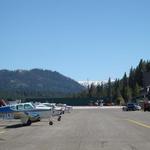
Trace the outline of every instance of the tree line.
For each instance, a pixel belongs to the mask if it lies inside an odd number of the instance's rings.
[[[142,59],[141,59],[137,67],[135,68],[131,67],[130,72],[129,70],[129,75],[127,75],[126,71],[121,79],[116,79],[115,81],[111,81],[111,78],[109,78],[107,83],[104,84],[103,82],[100,84],[96,86],[93,84],[89,85],[86,90],[82,92],[77,95],[74,96],[82,98],[80,97],[86,98],[84,97],[92,98],[103,99],[108,103],[114,103],[118,105],[127,103],[130,101],[135,101],[137,97],[139,97],[141,94],[141,89],[144,87],[143,82],[143,73],[146,72],[150,72],[150,61],[146,61]]]
[[[136,68],[131,67],[128,75],[126,71],[121,79],[117,79],[113,81],[109,78],[107,83],[102,83],[98,85],[97,86],[93,84],[89,85],[86,89],[81,91],[81,92],[73,94],[72,93],[68,94],[68,93],[61,92],[57,90],[55,92],[48,90],[41,90],[21,89],[22,88],[17,89],[13,88],[9,89],[1,89],[0,92],[0,98],[9,99],[23,99],[25,100],[29,98],[35,99],[36,98],[46,98],[44,99],[53,98],[63,98],[68,99],[69,103],[71,100],[71,104],[82,105],[87,104],[91,101],[100,100],[104,99],[103,100],[108,103],[113,103],[118,105],[127,103],[128,102],[132,100],[133,101],[141,95],[141,90],[144,86],[143,81],[143,73],[148,72],[150,72],[150,61],[145,61],[142,58]],[[27,75],[24,76],[27,78]],[[77,98],[78,99],[80,100],[78,102]],[[9,74],[8,77],[10,77]],[[39,83],[38,80],[37,83]],[[60,99],[59,100],[61,103]]]

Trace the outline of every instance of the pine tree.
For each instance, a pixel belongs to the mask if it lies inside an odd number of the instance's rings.
[[[138,84],[139,86],[143,87],[143,74],[146,70],[146,62],[142,60],[144,59],[141,59],[138,66],[136,67],[135,72],[135,80]]]
[[[92,83],[90,87],[89,86],[88,95],[91,99],[91,97],[96,97],[96,88],[94,84]]]
[[[115,104],[118,105],[123,105],[125,103],[120,91],[121,91],[120,86],[120,81],[116,79],[114,83],[113,89],[114,89],[113,95]]]
[[[147,61],[146,64],[146,72],[150,72],[150,61]]]
[[[122,80],[122,95],[125,100],[126,98],[125,92],[126,94],[126,88],[128,84],[127,83],[127,77],[126,73],[125,73]]]
[[[111,78],[109,78],[108,83],[107,87],[108,85],[107,92],[107,96],[109,100],[110,104],[112,101],[112,87]]]
[[[132,91],[130,87],[129,88],[128,79],[126,74],[125,72],[123,79],[122,78],[123,86],[122,91],[122,95],[125,101],[125,103],[126,103],[131,100],[132,96]]]
[[[96,97],[98,98],[102,97],[102,92],[103,88],[102,90],[101,85],[98,84],[96,88]]]
[[[131,96],[135,97],[138,97],[140,94],[140,86],[138,84],[137,82],[133,90],[133,95]]]
[[[117,88],[116,93],[115,99],[115,103],[118,105],[124,105],[125,103],[125,102],[122,96],[119,88]]]
[[[131,67],[129,75],[129,87],[133,89],[134,89],[136,81],[135,83],[135,70]]]

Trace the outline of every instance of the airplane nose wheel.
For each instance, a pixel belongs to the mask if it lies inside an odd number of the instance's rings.
[[[33,123],[32,122],[29,118],[26,124],[28,126],[29,126]]]
[[[51,121],[49,121],[49,125],[53,125],[53,122]]]
[[[59,116],[57,120],[57,121],[61,121],[61,116]]]

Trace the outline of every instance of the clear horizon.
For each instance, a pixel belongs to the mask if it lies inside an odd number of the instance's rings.
[[[122,77],[125,71],[128,73],[131,66],[136,67],[141,59],[148,60],[150,59],[150,47],[149,43],[150,39],[150,0],[129,0],[123,1],[117,0],[111,1],[113,0],[78,0],[74,1],[70,0],[59,0],[55,1],[51,0],[29,0],[23,1],[13,0],[15,1],[7,0],[5,1],[0,1],[0,18],[1,22],[0,27],[0,46],[1,58],[0,69],[7,69],[11,70],[22,69],[29,70],[35,68],[45,69],[59,72],[62,74],[75,80],[106,80],[110,77],[113,79]]]

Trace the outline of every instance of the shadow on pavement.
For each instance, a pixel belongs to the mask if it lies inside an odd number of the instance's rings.
[[[13,125],[9,125],[5,127],[5,129],[18,128],[28,126],[26,125],[20,124],[17,124]]]
[[[7,141],[5,139],[1,138],[0,137],[0,141]]]

